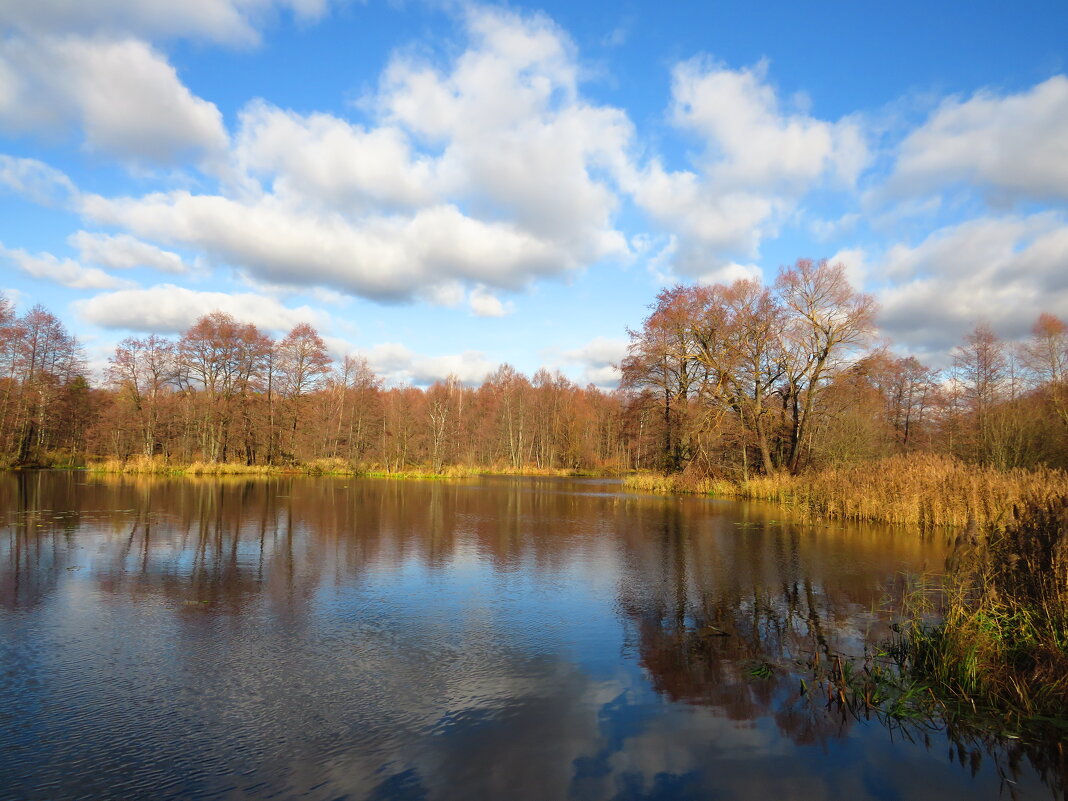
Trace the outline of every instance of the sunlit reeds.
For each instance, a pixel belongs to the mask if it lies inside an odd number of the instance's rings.
[[[689,478],[685,476],[635,475],[624,480],[628,488],[641,491],[705,493],[719,496],[770,501],[805,517],[863,520],[924,527],[941,526],[966,526],[971,520],[981,525],[1002,520],[1014,506],[1030,502],[1042,503],[1068,493],[1068,472],[1043,468],[1003,470],[970,465],[948,456],[922,454],[895,456],[876,461],[792,475],[780,473],[740,482]]]
[[[323,474],[344,474],[351,475],[358,472],[351,464],[343,460],[320,459],[301,466],[253,465],[237,462],[212,462],[196,461],[186,464],[173,463],[163,458],[139,456],[125,460],[113,459],[88,463],[86,468],[88,472],[103,473],[149,475],[187,475],[200,476],[223,475],[272,475],[292,473]]]
[[[226,475],[256,476],[301,474],[310,475],[364,476],[373,478],[424,479],[466,478],[483,475],[502,475],[554,477],[604,475],[604,472],[558,468],[523,467],[519,469],[497,466],[446,465],[434,470],[426,467],[412,466],[397,467],[375,464],[360,464],[338,457],[330,457],[289,465],[250,465],[234,462],[210,462],[174,463],[162,457],[135,456],[125,460],[113,459],[90,462],[86,468],[89,472],[114,474],[219,476]]]

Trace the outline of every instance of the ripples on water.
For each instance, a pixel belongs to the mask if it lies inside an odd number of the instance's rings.
[[[800,697],[797,661],[819,646],[856,655],[887,632],[881,609],[901,591],[904,574],[941,566],[944,546],[907,532],[861,527],[791,525],[761,507],[704,500],[634,496],[598,480],[490,479],[449,483],[330,479],[233,480],[93,478],[67,472],[0,476],[0,797],[36,799],[90,798],[527,799],[851,798],[1048,797],[1051,791],[1025,760],[996,760],[940,734],[889,732],[877,723],[842,717]]]

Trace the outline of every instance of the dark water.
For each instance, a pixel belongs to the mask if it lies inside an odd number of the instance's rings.
[[[940,731],[891,730],[800,696],[798,660],[817,647],[857,654],[886,634],[881,608],[901,592],[904,574],[942,566],[945,546],[908,532],[872,528],[786,525],[769,509],[702,500],[625,495],[610,481],[533,479],[435,483],[339,479],[225,480],[96,479],[75,473],[0,474],[0,796],[5,798],[606,799],[879,799],[1049,797],[1053,792],[1028,757],[956,742]]]

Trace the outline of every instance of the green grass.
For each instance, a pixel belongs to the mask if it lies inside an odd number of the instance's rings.
[[[1068,715],[1068,496],[1056,500],[1016,507],[1005,524],[973,527],[957,538],[941,601],[941,620],[931,623],[916,612],[901,632],[900,652],[911,675],[926,678],[942,697],[998,711],[1020,723],[1034,719],[1059,720]]]

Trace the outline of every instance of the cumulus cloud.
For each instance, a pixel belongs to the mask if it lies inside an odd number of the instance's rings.
[[[228,139],[219,110],[213,104],[193,95],[182,83],[173,67],[147,43],[134,39],[113,40],[47,36],[32,38],[15,35],[0,40],[0,128],[12,133],[51,133],[73,124],[83,131],[86,148],[133,161],[173,163],[190,154],[217,154],[226,148]]]
[[[68,243],[79,251],[79,257],[82,261],[113,269],[128,269],[140,267],[147,267],[168,273],[183,273],[189,270],[178,254],[163,250],[126,234],[112,235],[79,231],[68,237]]]
[[[134,198],[110,199],[99,196],[85,196],[82,211],[97,223],[122,227],[140,236],[167,243],[197,248],[220,262],[244,267],[258,279],[281,284],[304,285],[320,283],[377,300],[407,300],[430,285],[460,280],[516,290],[535,276],[559,273],[578,266],[573,255],[507,222],[483,222],[462,214],[454,205],[425,208],[411,216],[374,216],[352,223],[336,215],[321,215],[285,207],[269,197],[246,203],[219,196],[193,195],[185,191]]]
[[[80,209],[90,219],[161,243],[198,250],[214,261],[244,270],[255,280],[282,285],[323,285],[376,300],[430,299],[454,306],[470,287],[469,305],[477,315],[498,316],[509,310],[490,290],[517,290],[539,277],[563,275],[611,255],[628,255],[629,247],[612,222],[619,201],[605,172],[618,168],[632,131],[623,111],[587,104],[577,93],[577,62],[569,39],[547,19],[475,8],[465,13],[470,46],[443,71],[398,55],[386,71],[372,104],[377,123],[363,127],[329,114],[300,115],[256,101],[244,110],[230,157],[230,178],[216,195],[180,191],[121,198],[83,196]]]
[[[792,187],[803,191],[828,172],[851,185],[868,159],[868,152],[858,124],[847,119],[832,123],[815,119],[807,114],[785,110],[775,90],[767,81],[767,65],[763,62],[752,68],[731,71],[701,58],[680,63],[673,72],[671,116],[676,125],[699,135],[708,145],[701,159],[704,170],[722,188]]]
[[[714,284],[730,284],[738,280],[762,280],[764,274],[758,264],[743,264],[735,262],[731,262],[698,276],[697,283],[708,286]]]
[[[413,154],[407,135],[398,128],[389,126],[367,129],[329,114],[318,113],[305,116],[255,101],[240,114],[240,131],[235,147],[235,157],[244,172],[268,180],[274,193],[295,203],[307,203],[325,209],[357,215],[371,211],[412,209],[435,202],[444,194],[434,189],[439,182],[434,160]]]
[[[998,199],[1068,199],[1068,77],[1057,75],[1024,92],[1006,95],[982,90],[966,100],[954,98],[944,101],[925,123],[906,137],[900,146],[894,172],[888,184],[890,190],[899,194],[938,191],[957,182],[980,188]]]
[[[49,253],[41,253],[33,255],[21,249],[8,249],[0,242],[0,257],[10,261],[27,275],[76,289],[111,289],[136,286],[133,282],[116,278],[97,268],[86,267],[71,259],[61,259]]]
[[[18,307],[26,303],[27,297],[24,293],[19,290],[13,288],[0,286],[0,296],[4,297],[16,307]]]
[[[839,250],[827,260],[832,264],[842,264],[845,269],[846,276],[852,286],[858,290],[862,290],[865,284],[868,267],[866,250],[859,248],[853,248]]]
[[[230,44],[247,45],[258,42],[258,28],[272,11],[289,10],[301,20],[315,20],[327,11],[328,0],[187,0],[177,3],[172,0],[93,0],[89,2],[82,0],[0,0],[0,24],[40,33],[70,33],[94,36],[119,34],[149,37],[201,37]]]
[[[471,8],[466,17],[470,46],[445,72],[406,55],[394,58],[384,75],[375,105],[386,122],[405,128],[416,138],[443,148],[437,171],[444,189],[486,213],[505,214],[519,226],[574,253],[581,263],[628,252],[625,240],[611,222],[619,201],[603,172],[619,170],[634,131],[624,111],[588,103],[578,93],[579,67],[572,43],[552,22],[541,16],[525,17],[499,10]]]
[[[561,359],[566,363],[583,367],[583,380],[603,388],[612,389],[618,386],[621,375],[618,366],[626,356],[628,341],[624,339],[601,337],[597,337],[577,348],[564,351]]]
[[[38,160],[4,155],[0,155],[0,186],[43,206],[67,206],[79,194],[70,178],[62,172]]]
[[[470,308],[473,314],[480,317],[503,317],[514,311],[511,303],[505,304],[495,295],[483,287],[477,286],[471,291],[468,300]]]
[[[894,283],[879,292],[881,327],[892,339],[914,350],[932,354],[936,360],[945,361],[945,354],[980,320],[987,322],[1001,335],[1010,338],[1025,337],[1039,312],[1047,311],[1063,317],[1068,313],[1068,228],[1068,223],[1059,214],[1045,213],[1024,217],[988,218],[973,220],[936,231],[915,247],[896,245],[885,254],[881,267]]]
[[[498,366],[487,359],[483,352],[470,350],[461,353],[432,356],[419,355],[400,343],[383,343],[359,352],[378,375],[382,376],[387,383],[395,385],[407,384],[425,386],[452,376],[469,385],[479,385]]]
[[[206,159],[213,167],[229,143],[220,112],[213,103],[191,94],[167,59],[150,43],[163,37],[189,37],[236,45],[257,44],[260,27],[278,11],[288,11],[301,21],[317,20],[326,13],[331,0],[193,0],[177,3],[167,0],[95,0],[89,3],[78,0],[0,0],[0,129],[14,134],[41,133],[54,136],[73,126],[83,132],[86,149],[119,157],[128,162],[174,165],[191,155]]]
[[[287,331],[301,322],[319,326],[329,321],[326,315],[307,306],[288,308],[274,298],[251,293],[229,293],[193,290],[168,284],[142,289],[132,289],[98,295],[88,299],[75,302],[73,306],[84,320],[108,328],[160,333],[165,332],[177,333],[185,331],[201,316],[217,310],[229,313],[239,320],[253,323],[264,330],[276,332]]]
[[[763,237],[772,232],[803,194],[822,185],[852,186],[870,157],[860,125],[847,118],[834,122],[822,121],[802,112],[785,109],[774,88],[768,83],[765,63],[749,69],[731,70],[700,57],[680,64],[674,69],[669,117],[676,127],[698,137],[703,149],[694,159],[693,169],[669,171],[658,158],[626,175],[625,184],[635,200],[655,220],[678,237],[671,262],[678,272],[695,278],[740,256],[754,258]]]

